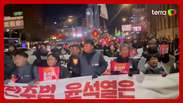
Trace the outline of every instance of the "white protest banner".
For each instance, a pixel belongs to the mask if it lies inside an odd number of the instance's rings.
[[[136,91],[135,98],[142,99],[174,99],[178,98],[179,94],[179,74],[177,73],[175,74],[170,74],[166,77],[162,77],[158,75],[145,75],[147,76],[143,77],[143,81],[141,84],[141,82],[139,83],[137,79],[138,75],[134,77],[135,84],[135,88],[137,88]]]
[[[93,79],[92,78],[91,76],[72,78],[63,79],[50,81],[44,81],[39,83],[41,84],[32,86],[31,85],[21,84],[18,83],[14,84],[5,85],[4,90],[4,95],[6,99],[158,99],[176,99],[179,95],[179,73],[174,73],[176,74],[170,74],[165,77],[163,77],[160,75],[135,75],[132,77],[127,76],[129,75],[111,75],[101,76],[97,78]]]

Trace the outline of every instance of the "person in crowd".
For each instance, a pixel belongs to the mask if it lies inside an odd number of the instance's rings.
[[[15,45],[14,44],[10,44],[8,48],[8,52],[7,53],[11,55],[14,55],[16,53],[17,49]]]
[[[142,48],[142,42],[141,44],[140,40],[137,40],[140,38],[134,38],[132,42],[132,47],[137,49]]]
[[[25,52],[21,51],[17,51],[15,54],[14,60],[14,64],[16,65],[15,71],[11,74],[11,78],[12,82],[21,83],[30,83],[35,80],[36,76],[36,67],[34,67],[30,64],[28,62],[28,56]]]
[[[96,41],[94,45],[94,48],[97,49],[101,49],[101,44],[100,46],[99,41]]]
[[[54,80],[66,78],[70,77],[69,71],[64,67],[60,65],[59,60],[60,60],[58,55],[51,53],[52,54],[48,54],[47,59],[47,65],[43,67],[43,66],[38,67],[37,71],[38,75],[36,78],[36,81],[41,81],[50,80]],[[40,73],[42,72],[44,71],[51,72],[47,74],[50,76],[46,79],[42,76],[45,76],[46,74],[43,75],[43,74]],[[57,72],[58,70],[58,75],[56,74]]]
[[[59,49],[60,53],[60,63],[64,65],[68,64],[67,63],[67,60],[68,56],[67,58],[68,54],[68,50],[67,52],[66,47],[64,48],[62,47]]]
[[[161,61],[165,67],[167,72],[169,73],[171,68],[173,69],[175,62],[176,59],[175,56],[171,55],[169,52],[169,45],[167,40],[162,40],[160,43],[159,48],[160,46],[159,50],[161,51],[160,56]]]
[[[33,63],[33,65],[38,66],[40,64],[41,58],[41,53],[40,48],[41,48],[40,44],[36,44],[35,47],[35,51],[34,49],[33,55],[36,56],[36,59]]]
[[[105,56],[109,56],[110,49],[109,45],[104,45],[103,48],[103,53]]]
[[[53,53],[49,54],[48,53],[47,60],[47,66],[50,67],[60,66],[59,63],[59,56]]]
[[[179,71],[179,61],[175,62],[177,63],[174,63],[169,72],[170,73],[178,73]]]
[[[8,52],[5,52],[4,57],[4,80],[9,79],[10,79],[11,75],[11,74],[15,69],[15,63],[14,65],[13,59],[14,55],[17,50],[15,45],[11,44],[10,43],[8,50]]]
[[[100,76],[104,71],[105,73],[105,71],[107,67],[107,62],[104,60],[103,55],[98,52],[97,53],[94,49],[94,44],[92,40],[89,39],[85,40],[85,41],[83,45],[83,52],[80,54],[79,59],[80,64],[79,62],[80,72],[80,76],[93,76],[93,78],[97,78],[95,77]]]
[[[117,48],[116,49],[115,45],[110,45],[109,47],[109,51],[107,52],[106,53],[107,56],[110,57],[116,57],[118,55]]]
[[[169,73],[178,73],[179,71],[179,49],[178,48],[176,49],[174,54],[176,59],[175,58],[175,62],[172,68],[171,68]],[[177,45],[177,47],[178,47],[178,46]]]
[[[142,55],[142,56],[146,58],[146,57],[149,53],[152,54],[160,52],[159,51],[158,47],[158,43],[156,39],[153,37],[151,37],[147,43],[147,44],[144,48]]]
[[[130,35],[126,36],[125,40],[125,44],[126,42],[129,46],[131,48],[133,44],[133,37],[131,33]]]
[[[134,74],[138,74],[139,72],[137,68],[138,62],[135,60],[131,58],[130,57],[130,48],[128,44],[123,44],[122,46],[121,44],[120,51],[120,52],[116,59],[112,60],[118,63],[128,63],[129,65],[129,72],[127,73],[130,77],[131,76]],[[111,70],[112,68],[111,74],[124,74],[119,71],[113,71],[112,67]]]
[[[36,47],[36,51],[32,54],[36,56],[36,59],[33,63],[34,66],[46,66],[46,61],[48,53],[48,52],[45,47],[44,45],[38,44]]]
[[[137,59],[141,59],[140,58],[142,55],[143,49],[142,42],[137,38],[133,39],[133,41],[132,48],[135,49],[136,49],[136,53],[135,57],[137,57]],[[132,56],[133,56],[133,55],[132,54]]]
[[[42,54],[46,54],[47,56],[48,53],[46,44],[41,44],[41,46],[40,50]]]
[[[70,48],[71,52],[71,56],[70,56],[68,61],[67,62],[67,67],[69,70],[69,71],[72,75],[72,77],[75,77],[80,76],[80,69],[77,68],[81,68],[79,66],[79,57],[81,50],[80,51],[80,46],[78,45],[72,45]]]
[[[139,68],[142,73],[147,74],[161,74],[162,76],[166,76],[167,75],[167,71],[166,73],[164,66],[160,61],[160,57],[159,53],[156,53],[152,54],[148,54],[146,60],[141,64],[141,68]]]
[[[58,56],[54,54],[49,54],[47,57],[47,66],[50,67],[60,67],[61,70],[59,71],[61,71],[59,77],[60,78],[66,78],[70,77],[70,73],[69,73],[68,69],[60,65],[62,64],[58,63],[60,62],[60,60],[59,56]]]
[[[143,49],[142,55],[138,63],[138,68],[141,68],[139,69],[143,68],[144,62],[146,61],[149,54],[154,54],[159,53],[157,40],[154,38],[152,37],[148,39],[150,40],[146,42],[148,43],[144,42],[146,44],[144,48]]]
[[[61,55],[66,55],[67,54],[67,50],[66,47],[64,48],[60,48],[60,51]]]
[[[51,48],[51,53],[56,54],[54,55],[60,56],[61,54],[61,52],[59,48],[55,47],[52,49]]]

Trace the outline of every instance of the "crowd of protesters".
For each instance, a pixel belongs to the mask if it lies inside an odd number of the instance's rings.
[[[40,79],[39,71],[40,67],[60,67],[59,75],[59,79],[75,77],[86,76],[91,76],[95,78],[104,74],[108,67],[110,68],[110,75],[124,75],[119,71],[115,70],[109,63],[115,62],[118,63],[129,63],[129,72],[125,74],[127,74],[130,76],[141,73],[146,74],[156,74],[161,75],[164,77],[171,73],[175,73],[179,72],[179,57],[178,53],[173,53],[175,54],[170,53],[170,49],[166,52],[161,52],[161,45],[165,44],[169,46],[168,41],[164,39],[158,40],[154,37],[148,38],[148,41],[141,43],[136,39],[125,39],[123,43],[118,43],[114,41],[104,44],[95,41],[91,39],[87,39],[80,43],[64,45],[60,46],[53,46],[42,44],[38,44],[31,48],[31,53],[27,53],[26,51],[21,50],[17,50],[13,44],[9,45],[8,51],[4,55],[4,79],[6,82],[27,83],[37,83]],[[109,61],[104,58],[107,57],[115,57],[113,60]],[[31,61],[28,59],[34,57],[35,58]],[[178,45],[176,50],[174,50],[178,52]],[[66,54],[69,58],[64,57]]]

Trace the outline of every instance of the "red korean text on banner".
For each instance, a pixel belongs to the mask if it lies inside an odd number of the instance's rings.
[[[60,72],[60,68],[58,67],[40,67],[38,68],[40,77],[40,81],[52,80],[56,80],[59,79]]]
[[[101,81],[100,87],[101,91],[101,97],[100,98],[104,99],[111,98],[109,99],[118,98],[117,95],[117,80],[111,80],[113,81],[108,80],[105,80]]]
[[[128,74],[129,72],[130,67],[130,63],[120,63],[113,61],[111,61],[111,71],[118,71],[123,74]]]
[[[118,91],[118,95],[119,97],[118,98],[133,99],[135,99],[135,91],[134,82],[130,80],[123,80],[119,81],[118,85],[119,83]]]
[[[100,83],[101,82],[97,81],[94,83],[90,82],[86,82],[85,86],[84,84],[83,92],[83,96],[86,97],[90,96],[91,98],[91,96],[95,98],[100,98]]]
[[[32,85],[24,86],[5,86],[4,90],[5,96],[6,96],[13,99],[19,98],[24,99],[54,99],[55,97],[54,93],[55,95],[56,85],[54,84],[49,84],[51,85],[39,86],[30,86]]]
[[[67,89],[65,92],[65,99],[81,99],[81,97],[82,89],[81,91],[82,84],[78,82],[79,83],[73,83],[66,85],[66,89]]]

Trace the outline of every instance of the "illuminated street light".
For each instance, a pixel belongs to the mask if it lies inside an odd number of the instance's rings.
[[[141,15],[140,20],[144,20],[145,18],[146,17],[142,16]]]
[[[54,22],[55,26],[57,23],[58,22]]]
[[[6,29],[6,32],[9,32],[10,30],[11,29]]]
[[[125,18],[122,18],[122,21],[125,22],[127,21],[127,18],[123,17]]]
[[[74,22],[73,21],[73,19],[69,18],[68,21],[70,23]]]

